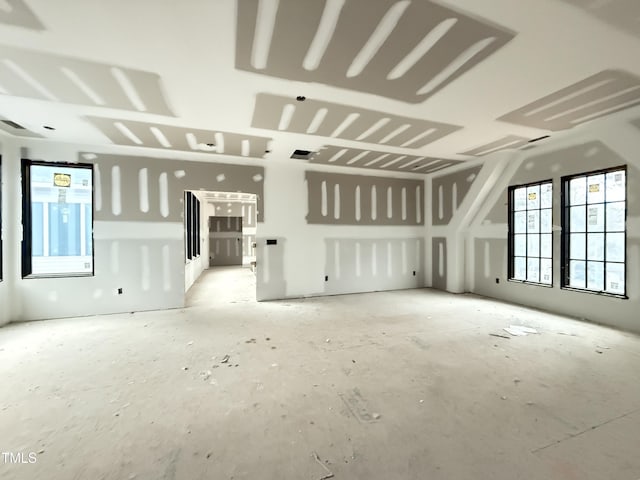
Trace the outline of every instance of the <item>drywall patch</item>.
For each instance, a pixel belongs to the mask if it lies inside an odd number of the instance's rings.
[[[446,238],[442,237],[432,237],[432,287],[438,289],[443,290],[447,290],[447,245]]]
[[[423,156],[408,155],[389,152],[344,147],[333,145],[329,145],[321,148],[311,159],[309,163],[317,164],[354,167],[358,168],[411,173],[428,174],[459,163],[460,161],[455,160],[431,158]]]
[[[344,2],[284,0],[277,2],[260,2],[253,0],[239,0],[237,11],[236,40],[236,68],[252,72],[291,80],[313,82],[364,92],[413,103],[421,102],[497,51],[513,38],[515,34],[488,22],[430,1],[362,0],[348,0]]]
[[[212,131],[193,129],[168,125],[100,117],[86,117],[88,121],[113,142],[118,145],[158,148],[205,153],[260,158],[264,158],[270,138],[218,131]],[[157,132],[161,132],[168,143],[161,143],[158,139]]]
[[[51,101],[150,113],[169,116],[174,116],[164,97],[159,76],[153,73],[44,53],[8,46],[0,46],[0,74],[3,89],[10,95]]]
[[[524,145],[528,142],[527,138],[515,135],[508,135],[492,142],[475,147],[467,151],[460,153],[463,155],[468,155],[480,157],[495,152],[508,149],[516,149]]]
[[[447,175],[435,177],[432,181],[432,221],[433,225],[448,225],[458,207],[464,200],[482,167],[480,165]]]
[[[183,197],[185,190],[199,190],[216,191],[219,187],[216,177],[221,174],[225,175],[225,188],[230,192],[243,192],[256,195],[258,204],[258,221],[263,222],[263,208],[261,208],[264,190],[264,167],[247,166],[141,157],[104,154],[92,154],[96,171],[108,172],[94,178],[95,193],[100,192],[100,202],[111,208],[96,209],[95,221],[133,221],[156,222],[166,221],[182,223]],[[139,206],[141,197],[149,199],[148,211],[144,211],[140,208],[129,208],[129,206]],[[147,183],[139,182],[139,173],[142,168],[146,170]],[[179,178],[168,174],[177,170],[184,171],[185,175]],[[80,152],[79,158],[86,162],[85,153]],[[258,181],[253,180],[258,174],[262,180]]]
[[[636,106],[640,104],[640,77],[621,70],[606,70],[560,90],[501,117],[498,120],[526,126],[554,131],[568,129],[585,122]]]
[[[304,102],[292,102],[292,98],[264,93],[258,93],[251,127],[330,137],[410,148],[420,148],[462,128],[458,126],[437,122],[394,115],[382,112],[339,104],[308,99]],[[285,108],[290,105],[293,111],[286,127],[282,129],[282,118],[285,114]],[[349,118],[353,119],[348,125],[344,124]]]
[[[45,30],[45,28],[38,18],[23,0],[3,0],[4,6],[6,8],[0,8],[0,23],[17,26],[34,30]]]
[[[305,177],[307,182],[309,211],[306,217],[309,224],[373,225],[423,225],[424,223],[419,207],[423,203],[424,181],[409,179],[401,179],[307,171]],[[340,205],[338,218],[332,213],[336,213],[336,195],[326,195],[326,191],[337,192]],[[392,203],[391,216],[387,215],[387,201],[390,197]],[[407,201],[402,201],[404,190]],[[391,188],[391,195],[385,194]]]

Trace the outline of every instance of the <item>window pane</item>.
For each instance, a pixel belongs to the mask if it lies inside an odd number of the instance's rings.
[[[548,183],[541,185],[540,202],[540,207],[544,209],[545,208],[552,208],[553,199],[552,196],[552,183]]]
[[[538,233],[540,230],[540,210],[527,211],[527,228],[528,233]]]
[[[543,233],[550,233],[552,230],[552,209],[546,209],[545,210],[541,210],[540,215],[540,231]]]
[[[570,195],[570,205],[586,204],[586,177],[578,177],[580,178],[571,179],[569,183]]]
[[[580,206],[576,207],[570,207],[570,228],[571,232],[582,232],[586,231],[586,211],[585,206]]]
[[[625,192],[625,178],[626,176],[625,171],[617,171],[615,172],[611,172],[606,174],[606,181],[607,185],[606,194],[606,199],[608,202],[619,201],[623,201],[626,199]]]
[[[592,233],[587,235],[587,260],[597,260],[604,261],[604,233]]]
[[[604,262],[587,262],[587,288],[593,290],[600,291],[604,290]]]
[[[606,290],[607,292],[621,295],[624,294],[625,286],[625,269],[624,264],[618,263],[606,263],[606,282],[607,280]]]
[[[30,275],[91,274],[93,270],[93,246],[91,241],[92,229],[92,168],[73,168],[55,165],[29,165],[31,201],[32,255]]]
[[[606,212],[606,227],[607,231],[625,231],[625,202],[607,203]]]
[[[533,256],[537,257],[540,256],[540,236],[536,234],[531,235],[527,235],[527,252],[528,256]]]
[[[527,223],[526,215],[526,211],[522,211],[520,212],[515,212],[514,217],[514,233],[526,233],[526,221]]]
[[[586,234],[570,234],[570,259],[582,260],[586,259]]]
[[[589,176],[587,180],[588,187],[587,196],[588,203],[595,203],[604,202],[604,174],[599,174],[597,175]]]
[[[527,281],[534,282],[540,282],[540,262],[538,258],[529,258],[527,263],[528,267],[527,277]]]
[[[514,257],[514,279],[521,280],[526,280],[526,259],[523,257]]]
[[[569,266],[569,286],[575,288],[585,288],[586,284],[585,269],[585,262],[581,261],[570,261]]]
[[[542,259],[541,262],[541,280],[540,278],[541,283],[550,284],[552,283],[552,259]]]
[[[540,186],[538,185],[527,187],[527,209],[538,209],[540,205]]]
[[[526,187],[521,187],[523,188],[518,188],[514,190],[514,210],[517,211],[526,209]]]
[[[540,237],[540,257],[552,258],[552,234],[542,234]]]
[[[598,205],[589,205],[587,208],[587,230],[591,232],[592,231],[600,232],[604,231],[604,204],[600,204]]]
[[[607,261],[620,262],[625,262],[625,233],[608,233],[606,240],[606,251]]]
[[[522,234],[519,234],[514,236],[514,255],[517,256],[526,256],[526,235]]]

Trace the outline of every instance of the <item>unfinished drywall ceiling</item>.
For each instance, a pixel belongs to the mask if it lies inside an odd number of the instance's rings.
[[[0,4],[0,23],[9,25],[22,27],[35,30],[44,30],[44,27],[37,17],[35,16],[33,12],[23,0],[3,0],[2,4]]]
[[[413,155],[406,155],[388,152],[344,147],[333,145],[323,147],[311,157],[310,163],[337,166],[344,166],[368,169],[394,171],[413,173],[431,173],[460,162],[455,160],[445,160]]]
[[[549,130],[561,130],[571,128],[582,123],[629,108],[640,105],[640,77],[618,70],[608,70],[596,74],[518,109],[503,116],[498,120]]]
[[[478,156],[478,157],[499,151],[509,149],[515,149],[524,145],[528,142],[529,139],[515,135],[508,135],[499,139],[473,148],[461,153],[465,155]]]
[[[298,0],[281,0],[277,2],[238,0],[236,67],[257,73],[295,80],[315,82],[371,93],[412,103],[421,102],[499,49],[515,36],[508,30],[429,1],[365,0],[302,2]]]
[[[271,138],[218,131],[210,131],[180,127],[155,123],[138,122],[128,120],[97,117],[86,117],[89,121],[114,143],[120,145],[159,148],[186,151],[191,151],[236,156],[261,158],[265,156]]]
[[[578,8],[584,9],[590,14],[614,27],[636,36],[640,36],[640,3],[636,0],[562,0]]]
[[[16,123],[11,120],[0,115],[0,130],[15,136],[23,137],[38,138],[43,137],[39,133],[32,131]]]
[[[259,93],[257,97],[252,123],[253,127],[344,139],[409,148],[420,148],[462,128],[458,126],[414,118],[410,118],[357,107],[313,100],[296,101],[289,97]]]

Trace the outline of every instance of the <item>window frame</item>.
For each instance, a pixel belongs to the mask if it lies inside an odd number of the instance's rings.
[[[95,277],[95,244],[94,233],[95,211],[95,165],[91,163],[54,162],[48,161],[32,160],[24,158],[21,161],[22,205],[22,229],[21,252],[21,273],[23,279],[62,278]],[[48,274],[33,274],[32,271],[32,223],[30,167],[34,165],[69,168],[87,169],[91,170],[91,242],[92,247],[91,254],[91,273],[70,273]]]
[[[523,184],[511,185],[508,188],[508,270],[507,281],[520,284],[524,284],[550,288],[554,288],[554,259],[553,255],[554,241],[553,218],[553,206],[554,184],[553,179],[548,179]],[[550,259],[551,265],[551,283],[536,282],[528,280],[523,280],[514,278],[515,250],[514,241],[515,243],[515,222],[514,193],[516,189],[546,185],[551,183],[552,191],[551,218],[551,255]],[[544,258],[539,251],[539,256],[530,258],[537,258],[541,261]],[[524,255],[527,262],[527,271],[529,255]],[[539,209],[531,209],[540,211],[547,209],[537,208]],[[527,254],[528,252],[528,241],[527,243]],[[542,231],[537,234],[542,235]],[[525,212],[529,211],[528,207]]]
[[[628,172],[627,165],[623,165],[574,174],[561,177],[561,225],[562,229],[561,236],[561,277],[560,288],[564,290],[622,299],[628,299],[627,291],[628,269],[628,241],[627,237],[628,205]],[[608,231],[606,225],[606,208],[608,203],[619,203],[607,201],[606,196],[606,174],[623,170],[625,174],[624,245],[624,262],[611,262],[624,264],[624,293],[620,294],[610,292],[570,286],[570,264],[571,259],[570,252],[571,245],[570,236],[572,232],[570,228],[570,210],[571,206],[570,195],[570,183],[573,179],[598,175],[605,175],[604,183],[605,195],[603,202],[596,203],[604,206],[603,232],[604,236],[603,242],[604,246],[603,260],[598,262],[604,264],[604,281],[605,289],[607,280],[606,267],[606,239]],[[587,261],[588,243],[587,231],[585,229],[585,265]],[[587,285],[587,270],[585,270],[585,285]],[[590,204],[586,202],[585,208]]]

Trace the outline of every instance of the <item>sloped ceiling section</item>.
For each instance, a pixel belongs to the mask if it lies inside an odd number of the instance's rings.
[[[271,139],[266,137],[243,135],[229,132],[192,129],[169,125],[99,117],[87,117],[87,120],[97,128],[115,144],[120,145],[134,146],[166,149],[259,158],[264,157]]]
[[[24,127],[3,116],[0,115],[0,130],[15,136],[23,137],[38,138],[42,138],[43,136]]]
[[[461,153],[464,155],[468,155],[480,157],[488,154],[507,149],[515,149],[524,145],[528,142],[527,138],[522,137],[515,135],[509,135],[495,141],[479,146],[467,151]]]
[[[0,3],[0,23],[27,28],[34,30],[44,30],[44,26],[25,3],[23,0],[2,0]]]
[[[236,52],[236,68],[266,75],[300,81],[315,82],[414,103],[420,103],[509,42],[515,35],[506,30],[429,1],[389,0],[330,0],[307,2],[296,0],[281,0],[277,2],[262,0],[238,0]]]
[[[562,0],[574,6],[585,10],[597,18],[611,25],[616,28],[636,36],[640,37],[640,2],[637,0],[593,0],[589,1],[581,0]]]
[[[499,120],[516,124],[555,131],[568,129],[585,122],[629,108],[640,105],[640,78],[627,72],[619,70],[606,70],[592,76],[507,114],[499,118]]]
[[[397,171],[401,172],[427,174],[458,163],[460,162],[455,160],[444,160],[422,156],[408,155],[388,152],[351,148],[332,145],[324,147],[311,158],[310,163],[339,166],[344,166],[387,171]]]
[[[296,101],[288,97],[259,93],[257,97],[252,123],[252,127],[337,138],[409,148],[420,148],[462,128],[454,125],[394,115],[382,112],[315,100]]]
[[[160,78],[157,74],[105,64],[0,45],[0,91],[7,95],[89,106],[99,106],[117,109],[173,116],[161,89]]]

